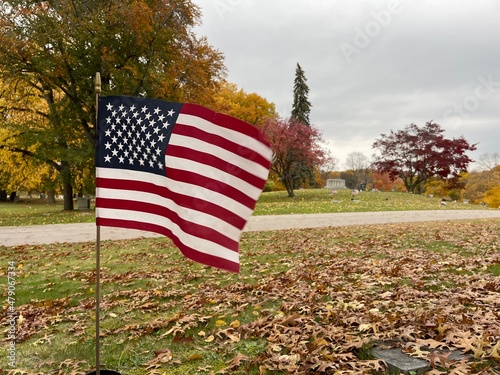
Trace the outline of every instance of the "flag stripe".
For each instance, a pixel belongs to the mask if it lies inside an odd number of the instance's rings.
[[[261,189],[257,186],[261,186],[266,181],[259,178],[254,175],[247,172],[236,165],[232,164],[227,164],[223,159],[206,152],[184,147],[169,145],[166,158],[166,164],[169,168],[173,168],[190,170],[190,168],[195,168],[195,165],[188,165],[182,161],[187,160],[196,164],[196,169],[193,169],[194,172],[202,170],[207,177],[220,181],[231,186],[235,186],[254,200],[260,195]],[[220,169],[221,164],[226,164],[226,168]],[[167,173],[167,177],[170,177],[170,169]]]
[[[226,160],[230,160],[232,164],[240,165],[244,168],[251,171],[261,178],[267,178],[268,170],[269,160],[254,150],[243,145],[240,135],[239,143],[235,143],[233,137],[228,139],[221,135],[210,133],[189,125],[179,123],[174,126],[173,135],[176,135],[176,139],[171,139],[168,145],[179,145],[212,152],[217,155]],[[188,137],[187,141],[184,137]]]
[[[127,219],[119,219],[120,216],[130,217],[126,213],[119,215],[115,213],[112,213],[110,218],[104,217],[97,218],[97,225],[103,226],[116,227],[148,231],[164,235],[170,238],[186,257],[209,266],[216,267],[237,273],[239,272],[239,264],[238,253],[234,251],[233,256],[228,258],[219,256],[219,254],[211,252],[203,252],[196,248],[187,245],[181,242],[177,236],[173,232],[173,231],[163,226],[148,222],[139,222]],[[205,246],[201,246],[200,249],[205,249]]]
[[[133,215],[135,221],[141,221],[137,219],[146,215],[149,222],[153,222],[166,227],[171,227],[172,224],[176,225],[183,234],[205,238],[210,238],[210,242],[212,242],[237,252],[239,238],[238,234],[235,239],[230,239],[225,235],[218,231],[205,225],[201,225],[193,221],[185,220],[173,211],[166,207],[151,203],[140,201],[134,201],[123,199],[115,199],[97,198],[101,217],[104,209],[123,210],[129,210],[137,212]]]
[[[170,199],[185,210],[192,210],[191,216],[198,212],[205,214],[227,223],[241,230],[244,226],[246,222],[245,217],[249,217],[248,213],[252,209],[239,204],[241,216],[237,214],[236,210],[231,211],[219,205],[213,203],[213,201],[221,202],[223,200],[229,204],[235,204],[230,198],[208,189],[202,189],[187,183],[169,180],[168,187],[159,185],[157,180],[159,176],[154,176],[148,175],[151,181],[147,182],[142,180],[144,172],[132,171],[127,171],[127,173],[121,173],[118,170],[98,168],[98,177],[96,181],[97,193],[97,197],[107,189],[114,190],[118,198],[122,199],[129,194],[131,200],[141,201],[144,197],[140,196],[141,192],[150,193],[157,196],[157,205],[162,198]],[[192,189],[196,194],[189,194]]]
[[[145,212],[134,212],[133,219],[131,219],[130,212],[126,209],[114,209],[100,208],[99,219],[106,219],[110,218],[139,223],[149,223],[161,227],[167,228],[178,238],[182,238],[181,243],[185,246],[193,248],[203,253],[233,261],[237,261],[238,257],[238,252],[213,242],[199,236],[195,236],[188,233],[179,227],[176,223],[172,222],[167,218],[163,220],[158,220],[159,216]],[[167,226],[163,225],[165,221],[170,221]]]
[[[199,210],[193,210],[188,208],[181,210],[179,205],[173,200],[150,192],[135,190],[133,194],[134,200],[130,200],[131,192],[128,190],[119,190],[115,188],[109,188],[97,187],[98,202],[95,204],[99,207],[113,208],[112,204],[116,204],[116,208],[124,209],[128,207],[132,210],[139,211],[143,210],[152,214],[163,215],[176,222],[183,221],[183,224],[193,223],[195,225],[208,227],[218,232],[223,234],[234,241],[238,241],[240,236],[241,229],[228,224],[229,223],[217,217],[203,212]],[[112,180],[104,181],[100,179],[100,185],[105,185],[112,186],[117,183],[126,183],[126,181],[116,181]],[[124,205],[122,201],[126,201],[129,206]],[[133,184],[137,187],[140,184]],[[140,205],[144,203],[144,206]]]
[[[237,189],[241,190],[242,193],[254,199],[257,199],[261,191],[257,188],[238,178],[234,177],[230,174],[217,168],[215,168],[209,165],[201,163],[174,155],[167,155],[165,162],[167,169],[175,169],[188,171],[203,176],[203,175],[215,181],[218,181],[225,185],[233,186]],[[233,199],[235,197],[229,196]],[[168,178],[168,171],[167,176]]]
[[[213,179],[205,176],[198,173],[194,173],[189,171],[170,168],[168,174],[168,178],[179,183],[186,183],[192,186],[197,184],[207,190],[211,190],[215,193],[223,195],[237,201],[240,204],[251,210],[255,208],[256,201],[233,186]],[[244,215],[243,210],[240,215]]]
[[[240,144],[250,150],[253,150],[270,162],[272,152],[267,143],[258,129],[242,121],[223,114],[217,113],[213,116],[207,115],[211,110],[193,104],[185,103],[180,114],[177,122],[180,124],[190,125],[209,133],[216,134],[231,141],[236,144]]]

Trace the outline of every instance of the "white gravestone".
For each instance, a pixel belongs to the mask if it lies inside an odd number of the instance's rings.
[[[327,179],[325,188],[335,190],[340,189],[344,189],[346,188],[344,179]]]

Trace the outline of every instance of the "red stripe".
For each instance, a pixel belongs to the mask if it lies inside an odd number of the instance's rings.
[[[261,190],[267,181],[252,174],[236,165],[222,159],[211,154],[181,146],[169,145],[166,153],[167,157],[172,156],[194,161],[211,166],[236,177],[250,184],[258,189]],[[167,176],[169,172],[167,167]]]
[[[245,158],[259,164],[268,169],[270,165],[270,161],[268,160],[260,154],[249,148],[231,141],[221,136],[207,132],[193,126],[185,125],[179,122],[174,125],[173,134],[176,134],[190,137],[200,139],[208,143],[213,144]],[[258,130],[245,123],[242,124],[250,127],[255,130]],[[230,130],[240,131],[239,127]],[[243,129],[246,126],[240,125]],[[167,146],[167,152],[169,147]]]
[[[174,180],[202,186],[206,189],[208,189],[226,196],[253,210],[257,201],[250,197],[249,197],[239,190],[218,180],[215,180],[205,176],[192,172],[170,168],[167,168],[167,177]]]
[[[205,107],[199,105],[188,103],[184,103],[181,109],[180,113],[196,116],[204,119],[213,123],[214,125],[219,126],[239,132],[255,139],[268,146],[269,144],[257,127],[236,118],[223,114],[215,112]]]
[[[186,208],[206,213],[216,217],[242,230],[247,221],[237,215],[233,212],[225,208],[208,201],[182,194],[173,192],[166,187],[142,181],[138,181],[117,179],[97,178],[95,187],[112,189],[145,192],[157,195],[164,198],[170,199],[178,205]]]
[[[226,270],[237,273],[239,272],[239,264],[226,259],[217,257],[200,252],[183,244],[181,240],[171,232],[168,228],[148,223],[138,222],[131,220],[124,220],[100,218],[96,218],[96,225],[101,226],[118,227],[148,231],[160,234],[169,237],[178,248],[180,249],[184,256],[194,261],[202,263],[209,266]]]
[[[172,211],[165,207],[143,202],[137,201],[118,199],[96,198],[96,204],[100,208],[107,208],[150,213],[164,217],[176,224],[186,233],[196,237],[205,239],[218,244],[232,251],[238,251],[238,242],[233,240],[232,240],[214,229],[183,219],[177,213]],[[129,216],[133,217],[133,212],[131,212]]]

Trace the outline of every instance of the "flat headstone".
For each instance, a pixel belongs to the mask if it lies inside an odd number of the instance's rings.
[[[414,358],[407,355],[403,353],[401,349],[397,348],[393,348],[385,349],[378,347],[374,347],[372,350],[372,355],[377,358],[385,361],[388,365],[391,371],[399,371],[399,373],[408,374],[423,374],[430,369],[428,362],[422,359]]]

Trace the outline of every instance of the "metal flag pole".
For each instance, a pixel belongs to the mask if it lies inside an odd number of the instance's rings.
[[[96,362],[96,375],[100,375],[100,226],[96,224],[96,293],[95,328]],[[100,74],[98,71],[95,78],[96,107],[96,127],[97,137],[99,137],[98,113],[99,97],[101,90],[101,79]]]
[[[101,372],[100,355],[100,233],[100,226],[96,224],[96,282],[95,297],[96,301],[95,314],[95,354],[96,370],[85,375],[122,375],[117,371],[103,369]],[[97,72],[95,78],[95,85],[96,101],[95,105],[96,111],[96,121],[95,125],[97,141],[99,142],[99,96],[101,92],[101,77],[99,72]],[[99,143],[97,143],[95,147],[99,147]]]

